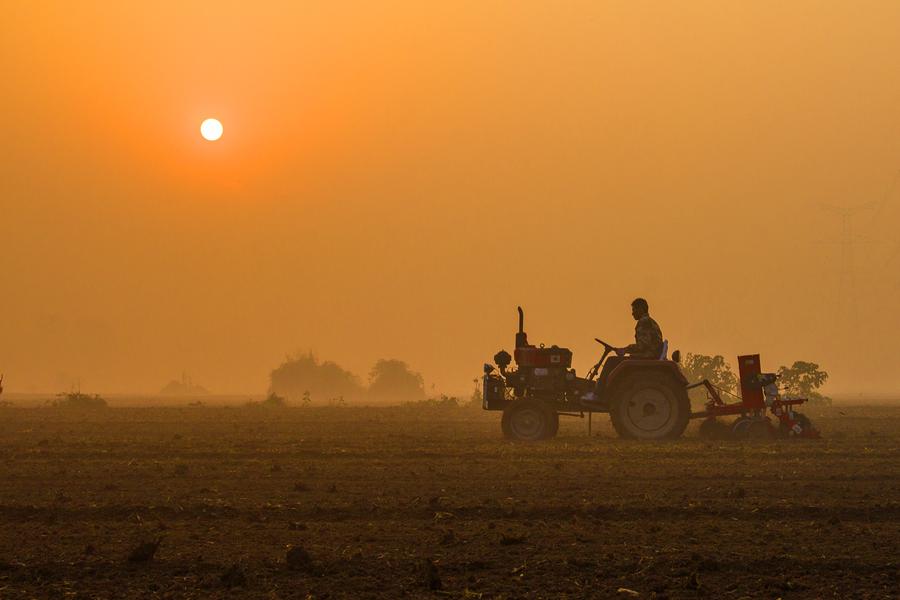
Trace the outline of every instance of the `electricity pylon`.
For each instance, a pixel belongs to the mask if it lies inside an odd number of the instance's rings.
[[[895,175],[891,184],[886,190],[873,215],[873,225],[884,219],[886,208],[893,197],[900,184],[900,170]],[[891,268],[900,256],[900,237],[895,237],[891,246],[888,251],[887,257],[884,264],[884,268]]]
[[[840,245],[840,253],[839,274],[836,309],[838,322],[855,329],[858,324],[858,312],[856,290],[856,277],[855,246],[867,240],[855,234],[853,227],[853,218],[865,211],[877,208],[879,203],[872,201],[855,206],[843,207],[823,204],[823,208],[838,215],[841,220],[841,237],[833,242]]]

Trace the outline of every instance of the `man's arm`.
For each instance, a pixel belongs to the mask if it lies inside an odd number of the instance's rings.
[[[636,343],[629,345],[622,349],[623,354],[640,354],[649,355],[654,353],[656,349],[656,343],[652,325],[647,321],[642,319],[637,322],[635,334]]]

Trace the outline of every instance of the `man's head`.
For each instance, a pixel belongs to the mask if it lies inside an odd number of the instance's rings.
[[[635,320],[638,320],[642,317],[649,314],[649,309],[648,302],[643,298],[637,298],[631,303],[632,311],[632,315]]]

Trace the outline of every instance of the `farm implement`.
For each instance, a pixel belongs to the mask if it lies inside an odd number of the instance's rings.
[[[658,359],[638,359],[613,355],[614,346],[595,338],[604,349],[599,361],[581,378],[572,367],[572,353],[568,348],[530,344],[524,329],[524,312],[519,306],[519,328],[516,334],[514,356],[501,349],[494,357],[495,366],[485,363],[483,381],[483,409],[502,412],[501,427],[506,438],[523,441],[536,441],[554,437],[558,430],[560,416],[584,417],[593,413],[608,413],[619,437],[643,440],[675,439],[683,433],[690,419],[703,418],[700,430],[701,436],[713,438],[819,437],[805,416],[793,410],[806,399],[780,397],[775,374],[761,372],[759,355],[740,356],[739,361],[741,397],[738,402],[727,404],[718,390],[708,380],[690,384],[679,367],[680,355],[676,350],[669,359],[667,341]],[[703,411],[692,412],[688,391],[699,386],[707,389],[708,399]],[[736,420],[729,425],[717,419],[737,415]],[[776,417],[778,423],[773,425],[767,412]]]
[[[712,439],[744,438],[761,439],[780,437],[820,438],[820,434],[805,415],[795,411],[795,407],[806,402],[804,398],[782,397],[778,388],[776,373],[762,373],[759,354],[738,356],[741,395],[738,402],[726,404],[717,389],[706,380],[686,386],[690,389],[703,386],[707,392],[707,402],[703,411],[691,414],[692,418],[704,418],[699,430],[700,436]],[[739,415],[730,425],[717,418]],[[771,413],[777,420],[774,426],[766,412]]]

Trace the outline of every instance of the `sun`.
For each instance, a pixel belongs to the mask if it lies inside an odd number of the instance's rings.
[[[202,122],[200,129],[201,134],[203,138],[209,141],[215,141],[222,137],[223,131],[223,125],[217,119],[209,118]]]

